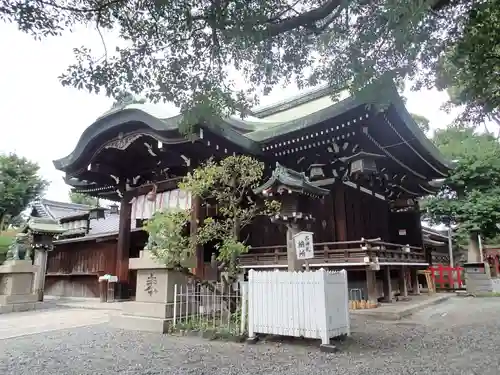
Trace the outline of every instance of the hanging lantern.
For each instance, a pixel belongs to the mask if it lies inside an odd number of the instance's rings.
[[[369,178],[377,174],[378,175],[377,160],[385,157],[385,156],[362,151],[351,156],[347,157],[340,158],[340,160],[348,166],[347,176],[354,180],[356,180],[361,177],[365,178]]]
[[[308,168],[309,174],[309,178],[311,181],[321,179],[323,179],[325,176],[323,169],[325,165],[323,164],[313,164]]]
[[[153,189],[149,192],[148,191],[147,197],[146,195],[147,200],[152,202],[156,201],[156,197],[157,187],[156,185],[153,185]]]

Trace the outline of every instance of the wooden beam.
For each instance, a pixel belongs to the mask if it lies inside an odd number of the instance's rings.
[[[141,187],[134,188],[126,192],[125,196],[126,196],[130,199],[137,196],[148,194],[153,188],[155,184],[158,192],[169,191],[177,188],[179,183],[182,181],[183,177],[176,177],[170,179],[164,180],[153,184],[153,183],[140,186]]]

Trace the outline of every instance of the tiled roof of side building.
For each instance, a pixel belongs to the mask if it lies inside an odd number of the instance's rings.
[[[33,203],[33,207],[37,212],[39,216],[44,217],[49,217],[53,219],[58,219],[72,215],[79,214],[83,214],[89,211],[92,207],[87,205],[54,201],[46,199],[39,199]]]
[[[105,212],[105,219],[90,219],[90,229],[88,235],[90,236],[94,236],[98,235],[102,233],[107,233],[118,232],[119,228],[119,218],[120,218],[119,214],[112,214],[108,212]],[[136,222],[133,218],[131,221],[131,229],[136,229]]]

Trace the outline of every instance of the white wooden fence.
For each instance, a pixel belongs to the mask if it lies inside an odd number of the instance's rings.
[[[271,334],[321,339],[323,344],[328,344],[331,338],[350,334],[350,326],[347,279],[347,274],[345,270],[334,272],[321,269],[316,271],[304,272],[259,271],[249,270],[248,295],[248,332],[251,339],[256,333]]]

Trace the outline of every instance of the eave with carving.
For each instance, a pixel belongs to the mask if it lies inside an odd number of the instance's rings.
[[[193,126],[193,135],[187,138],[178,131],[183,116],[159,117],[152,114],[141,104],[126,105],[108,112],[95,121],[82,135],[74,151],[67,157],[54,161],[55,168],[66,173],[66,181],[75,191],[118,201],[124,190],[187,174],[188,169],[211,157],[220,158],[234,154],[249,154],[265,162],[269,173],[277,162],[291,169],[308,174],[319,171],[324,180],[339,181],[387,200],[410,199],[434,193],[439,190],[438,182],[446,177],[451,166],[422,132],[408,113],[396,89],[392,87],[385,110],[380,110],[367,100],[352,96],[302,113],[297,109],[318,101],[326,103],[329,93],[327,89],[318,90],[261,110],[256,110],[243,119],[237,116],[221,119],[202,120]],[[360,153],[381,155],[376,161],[377,178],[357,181],[348,174],[349,158]]]

